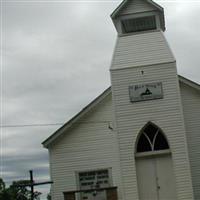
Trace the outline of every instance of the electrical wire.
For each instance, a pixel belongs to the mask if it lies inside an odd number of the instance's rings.
[[[34,127],[38,126],[36,127],[41,126],[55,126],[64,125],[64,123],[55,123],[51,124],[20,124],[16,125],[18,124],[14,125],[1,125],[0,128],[11,128],[26,127]]]
[[[20,128],[31,127],[35,127],[50,126],[62,126],[66,123],[42,123],[40,124],[21,124],[5,125],[0,125],[0,128]],[[110,121],[90,121],[86,122],[88,121],[83,122],[85,121],[77,123],[75,124],[90,123],[110,123]]]

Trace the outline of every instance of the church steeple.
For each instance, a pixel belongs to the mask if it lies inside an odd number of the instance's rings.
[[[111,76],[112,102],[114,113],[114,117],[119,147],[119,153],[124,195],[126,200],[135,199],[146,200],[144,199],[164,200],[162,199],[179,200],[188,199],[193,200],[193,191],[190,170],[190,166],[186,142],[186,133],[182,108],[176,68],[176,61],[163,33],[165,29],[164,16],[163,8],[150,0],[124,0],[111,15],[113,21],[118,33],[110,70]],[[160,155],[152,154],[152,157],[157,156],[163,161],[159,160],[160,166],[154,165],[154,158],[151,160],[142,154],[138,160],[138,154],[133,153],[136,146],[139,131],[149,120],[162,130],[167,139],[171,153],[165,162],[165,156],[160,158]],[[151,127],[150,132],[152,142],[147,142],[148,135],[146,129],[142,141],[142,146],[151,144],[151,149],[153,149],[153,144],[155,141],[152,136],[152,130],[155,130],[154,135],[158,134],[158,129]],[[164,145],[160,138],[159,145]]]
[[[124,0],[114,11],[111,15],[114,24],[119,35],[123,34],[127,34],[144,31],[155,30],[160,30],[165,31],[164,10],[163,8],[154,2],[150,0]]]

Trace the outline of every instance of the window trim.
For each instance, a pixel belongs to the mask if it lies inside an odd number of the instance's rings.
[[[129,18],[121,20],[122,33],[125,34],[135,33],[147,31],[157,30],[158,29],[157,24],[156,15],[151,15],[147,16],[137,17]],[[131,30],[131,32],[129,29],[129,32],[126,26],[127,23],[131,23],[131,21],[137,24],[139,21],[140,20],[144,20],[143,23],[145,20],[149,20],[148,19],[152,19],[153,21],[151,22],[155,25],[150,28],[145,27],[144,26],[142,30],[141,28],[140,30],[141,26],[142,25],[138,26],[137,30],[133,30],[135,31]],[[148,21],[148,22],[149,23],[151,21]]]
[[[154,122],[148,121],[150,122],[147,122],[145,126],[141,129],[136,139],[135,146],[135,156],[138,155],[136,156],[140,155],[138,156],[142,155],[146,156],[151,155],[151,156],[157,154],[161,154],[163,153],[161,152],[166,153],[164,152],[171,153],[170,146],[169,142],[166,136],[160,127],[153,123]],[[143,133],[144,136],[145,129],[150,125],[151,125],[157,129],[158,129],[158,130],[164,138],[166,140],[168,147],[168,149],[155,150],[140,152],[137,151],[138,147],[138,145],[140,138]],[[152,148],[151,144],[150,142],[150,147]]]
[[[135,153],[135,157],[137,158],[146,157],[150,157],[162,155],[166,155],[171,154],[171,150],[169,149],[165,149],[167,150],[161,150],[153,151],[149,151],[145,152]]]

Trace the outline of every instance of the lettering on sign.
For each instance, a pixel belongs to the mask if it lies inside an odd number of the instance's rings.
[[[148,100],[159,99],[163,98],[163,96],[162,83],[160,82],[156,83],[150,83],[146,84],[134,85],[129,86],[129,91],[130,101],[133,102],[143,101]]]
[[[90,189],[97,189],[101,188],[108,187],[110,186],[109,171],[108,169],[103,169],[101,170],[84,172],[80,172],[79,175],[79,182],[80,188],[81,190]],[[106,200],[106,194],[104,190],[102,191],[98,191],[92,192],[90,191],[82,192],[80,196],[80,200],[95,200],[93,199],[102,200]]]

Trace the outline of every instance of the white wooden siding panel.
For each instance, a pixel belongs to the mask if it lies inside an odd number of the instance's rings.
[[[155,31],[155,32],[139,34],[127,36],[124,36],[118,37],[117,43],[115,49],[115,53],[113,57],[111,68],[111,70],[116,69],[120,69],[130,67],[134,67],[148,65],[163,63],[168,62],[174,62],[175,60],[173,55],[170,50],[170,49],[167,44],[166,40],[163,35],[164,34],[159,31]]]
[[[89,113],[87,115],[83,120],[78,122],[75,128],[71,130],[58,140],[54,145],[50,147],[50,154],[51,176],[54,183],[52,186],[52,194],[53,200],[63,200],[63,191],[78,190],[76,182],[75,171],[91,170],[105,168],[112,168],[113,185],[118,186],[120,192],[120,174],[118,153],[116,137],[116,133],[108,128],[108,123],[99,123],[105,121],[112,121],[112,104],[111,95],[109,95],[100,105]],[[121,195],[119,191],[119,198]]]
[[[188,147],[189,151],[189,155],[191,166],[192,179],[193,183],[194,193],[195,199],[198,200],[200,199],[200,93],[198,90],[191,88],[193,87],[188,86],[183,83],[180,84],[183,108],[185,121],[185,125],[187,134]]]
[[[120,15],[132,14],[133,13],[143,12],[156,10],[156,8],[151,5],[143,0],[131,0],[130,2],[129,0],[129,4],[128,2],[125,7],[121,10]]]
[[[119,144],[120,152],[120,158],[123,181],[123,186],[125,193],[125,200],[138,199],[134,152],[137,135],[143,127],[148,121],[151,121],[158,125],[164,132],[168,138],[172,153],[174,170],[177,184],[177,199],[193,199],[193,193],[191,181],[190,170],[186,141],[186,136],[184,126],[184,121],[183,117],[178,84],[178,79],[176,73],[176,63],[167,63],[168,64],[153,65],[116,70],[111,70],[112,88],[113,102],[114,102]],[[129,97],[128,86],[131,84],[152,83],[150,82],[162,82],[163,85],[164,99],[146,101],[134,103],[130,102]],[[113,64],[112,69],[116,68],[116,63],[114,61]],[[168,58],[170,62],[172,58],[170,55]],[[141,70],[145,71],[143,76]],[[113,59],[117,59],[116,54]]]

